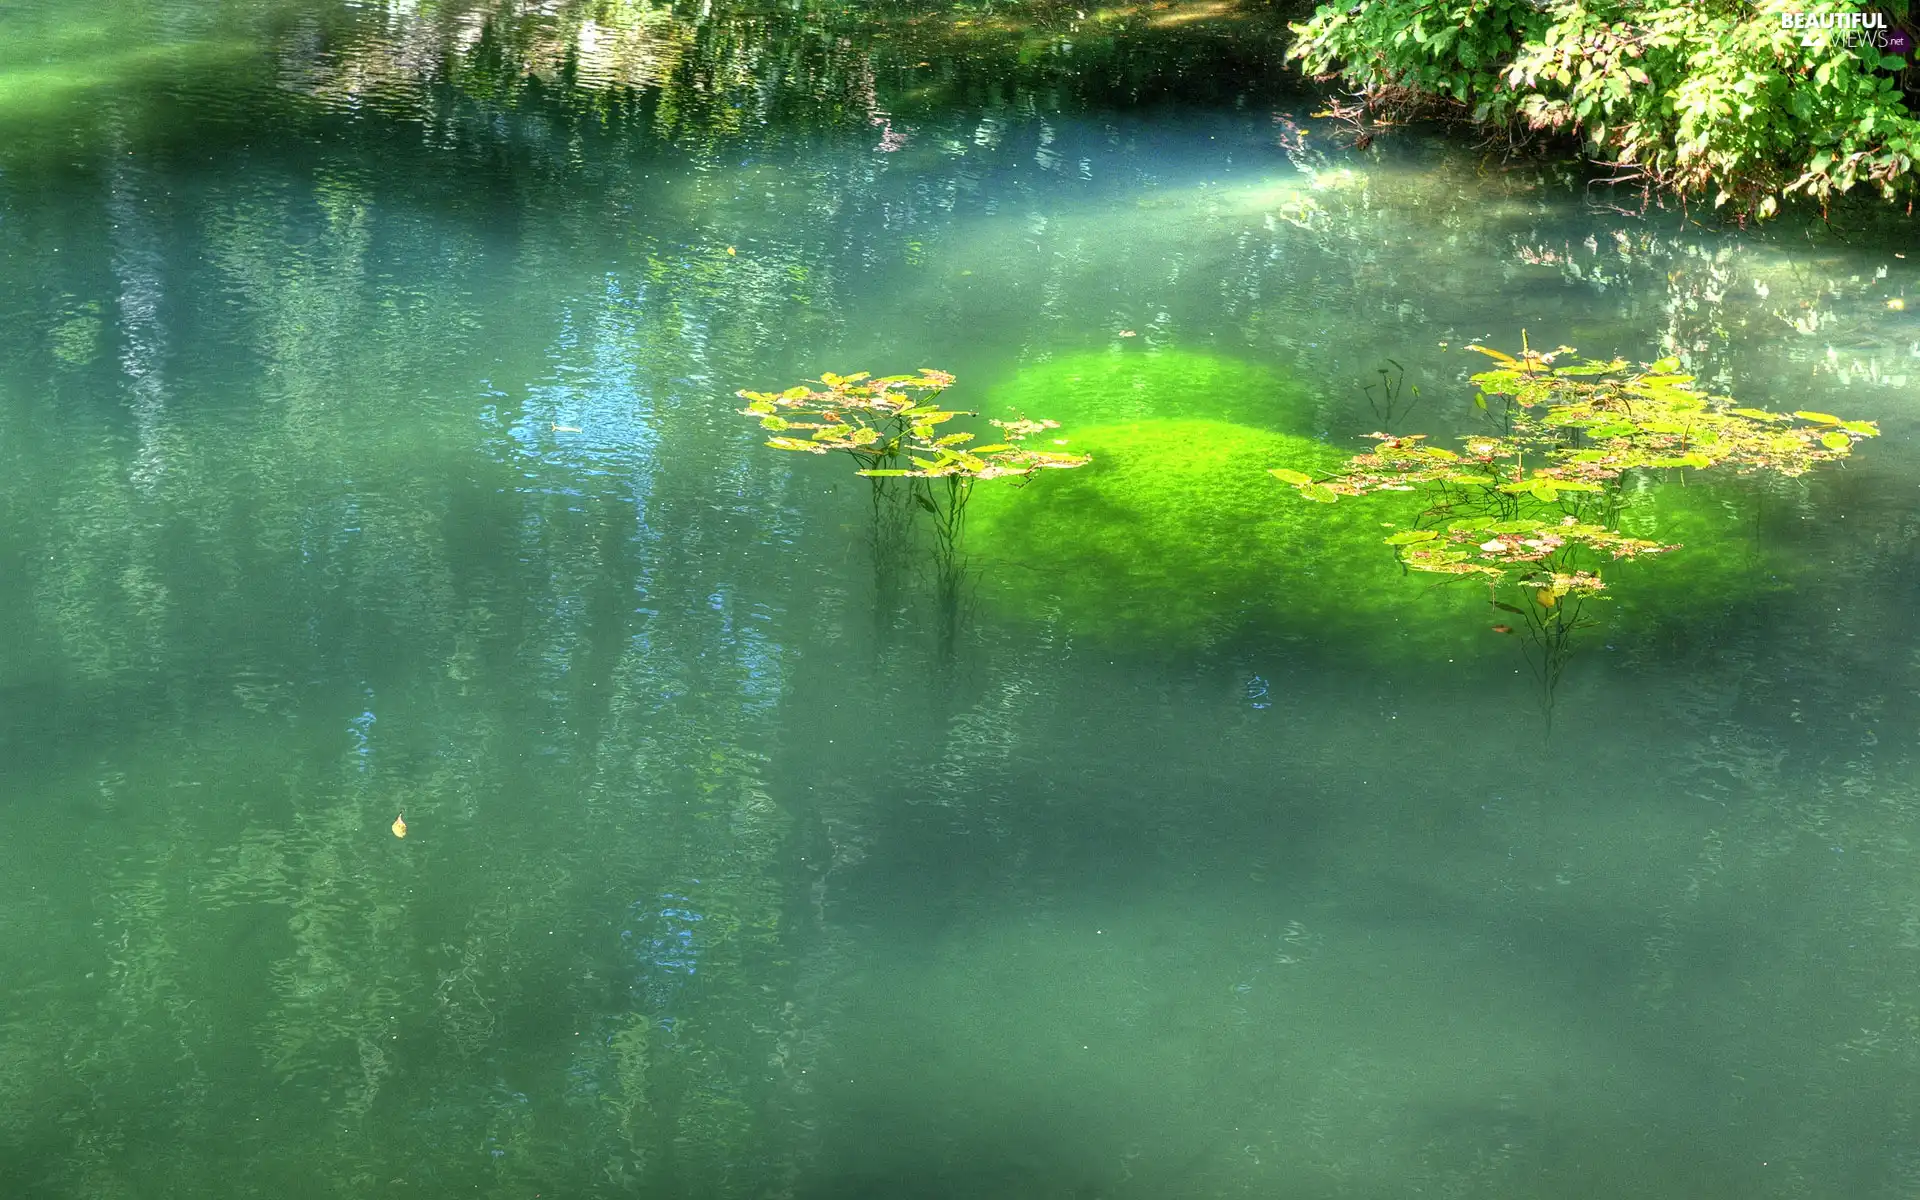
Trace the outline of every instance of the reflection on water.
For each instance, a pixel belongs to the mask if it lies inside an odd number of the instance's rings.
[[[1409,137],[1357,155],[1321,129],[1294,141],[1254,23],[1185,6],[960,14],[564,6],[32,4],[0,8],[0,592],[13,631],[0,656],[0,1191],[8,1195],[1334,1196],[1904,1196],[1912,1191],[1920,900],[1910,863],[1920,464],[1912,452],[1918,261],[1883,234],[1728,233],[1596,207],[1553,166],[1488,163]],[[1061,607],[974,605],[955,660],[942,666],[927,574],[875,570],[865,492],[833,465],[764,451],[730,393],[826,370],[951,368],[967,404],[990,405],[1053,360],[1226,363],[1288,379],[1288,428],[1344,446],[1374,423],[1362,388],[1389,356],[1424,393],[1419,420],[1443,434],[1472,420],[1463,341],[1518,339],[1603,354],[1673,352],[1745,402],[1876,418],[1886,434],[1845,467],[1764,496],[1765,587],[1702,591],[1655,623],[1598,629],[1568,670],[1550,740],[1517,656],[1383,662],[1312,628],[1229,625],[1199,644],[1117,642]],[[1144,105],[1190,86],[1206,103]]]

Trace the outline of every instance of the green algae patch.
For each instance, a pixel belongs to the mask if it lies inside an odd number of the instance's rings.
[[[1750,490],[1728,482],[1713,484],[1694,481],[1646,483],[1624,498],[1617,522],[1622,533],[1680,547],[1670,551],[1602,565],[1600,572],[1606,583],[1603,602],[1592,611],[1609,626],[1631,631],[1696,620],[1724,611],[1730,605],[1784,588],[1793,566],[1788,557],[1769,546],[1760,529],[1760,497]]]
[[[981,596],[999,610],[1055,620],[1087,637],[1191,648],[1245,632],[1292,636],[1370,659],[1443,661],[1514,650],[1514,639],[1491,628],[1513,620],[1492,607],[1483,582],[1405,571],[1384,539],[1418,524],[1427,501],[1420,493],[1381,492],[1320,505],[1303,499],[1267,473],[1273,466],[1326,474],[1348,460],[1339,449],[1313,439],[1219,421],[1154,419],[1069,430],[1068,449],[1094,456],[1088,467],[1037,478],[1025,486],[980,488],[970,516],[969,545],[982,569]],[[1696,620],[1770,587],[1779,569],[1755,530],[1754,497],[1740,489],[1649,481],[1624,499],[1621,524],[1627,532],[1682,548],[1637,559],[1594,563],[1607,587],[1585,610],[1601,631],[1642,629],[1673,620]]]
[[[1205,352],[1168,349],[1148,351],[1109,351],[1074,354],[1026,367],[990,392],[985,407],[994,416],[1013,414],[1056,420],[1069,427],[1164,419],[1199,419],[1299,433],[1316,427],[1313,398],[1303,386],[1257,364]]]
[[[1338,639],[1380,655],[1458,656],[1499,638],[1487,632],[1485,589],[1406,575],[1383,538],[1418,515],[1421,501],[1409,494],[1327,506],[1305,502],[1266,473],[1273,466],[1333,470],[1346,458],[1339,450],[1311,439],[1216,420],[1153,420],[1096,426],[1071,433],[1067,448],[1094,456],[1090,466],[1035,479],[1028,486],[980,489],[970,519],[969,546],[983,566],[982,596],[1008,610],[1058,619],[1087,635],[1193,647],[1251,628]]]

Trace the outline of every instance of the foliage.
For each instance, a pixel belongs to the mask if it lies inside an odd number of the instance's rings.
[[[1067,355],[1025,367],[989,393],[996,411],[1028,412],[1043,411],[1059,420],[1090,425],[1159,418],[1193,418],[1301,432],[1313,428],[1314,398],[1298,384],[1261,365],[1203,351],[1168,349],[1099,351]]]
[[[1024,481],[1040,471],[1077,468],[1089,462],[1085,455],[1033,449],[1020,444],[1025,438],[1058,427],[1057,421],[1020,418],[989,421],[1003,440],[975,445],[976,433],[964,430],[941,432],[953,420],[980,414],[943,408],[935,401],[954,381],[952,374],[923,368],[917,376],[899,375],[874,379],[864,372],[850,376],[822,374],[820,390],[801,384],[779,393],[738,392],[749,404],[741,413],[758,418],[772,448],[811,453],[845,452],[860,465],[857,473],[872,480],[877,552],[888,522],[889,483],[905,479],[909,486],[902,500],[925,512],[932,524],[943,647],[951,651],[957,626],[959,592],[966,565],[961,546],[969,504],[979,481],[1013,477]]]
[[[1356,4],[1325,4],[1302,26],[1288,55],[1316,75],[1335,72],[1373,105],[1438,101],[1459,115],[1513,132],[1548,131],[1578,134],[1594,155],[1618,168],[1620,179],[1712,200],[1765,218],[1790,197],[1805,196],[1822,203],[1863,183],[1889,199],[1914,192],[1913,164],[1920,128],[1894,77],[1907,64],[1869,43],[1850,48],[1839,32],[1787,28],[1782,13],[1837,14],[1856,10],[1833,2],[1726,7],[1682,0],[1539,5],[1522,0],[1436,4],[1425,0],[1362,0]]]
[[[1477,344],[1468,348],[1495,359],[1496,368],[1474,375],[1477,403],[1495,430],[1465,436],[1461,453],[1429,444],[1423,435],[1372,434],[1376,447],[1322,476],[1288,466],[1270,472],[1311,501],[1332,505],[1343,496],[1418,494],[1425,505],[1411,524],[1383,538],[1408,570],[1484,580],[1493,607],[1521,619],[1554,659],[1581,618],[1582,602],[1606,589],[1601,564],[1677,550],[1680,546],[1635,532],[1624,518],[1642,484],[1676,472],[1724,468],[1734,473],[1794,476],[1849,455],[1856,441],[1877,435],[1877,425],[1810,411],[1782,414],[1742,406],[1699,390],[1671,358],[1633,368],[1623,359],[1554,365],[1571,347],[1515,357]]]
[[[1087,469],[1049,476],[1024,489],[992,489],[976,501],[970,542],[987,565],[981,596],[1003,610],[1031,617],[1054,616],[1075,633],[1104,640],[1195,648],[1250,629],[1301,637],[1380,660],[1411,656],[1435,660],[1473,653],[1482,642],[1467,619],[1477,608],[1475,598],[1457,589],[1409,589],[1400,567],[1378,548],[1384,520],[1412,521],[1420,507],[1415,497],[1387,497],[1381,505],[1344,505],[1315,511],[1273,504],[1267,466],[1303,461],[1331,472],[1345,456],[1315,439],[1222,422],[1184,419],[1128,422],[1077,430],[1069,444],[1094,456]]]
[[[924,369],[918,376],[898,375],[873,380],[867,372],[849,376],[823,374],[821,391],[802,384],[778,393],[741,391],[737,394],[750,403],[741,413],[759,418],[761,427],[775,434],[766,443],[774,448],[812,453],[846,452],[860,463],[859,474],[870,477],[905,477],[970,481],[1029,475],[1038,470],[1076,467],[1087,461],[1083,456],[1030,449],[1018,444],[1022,439],[1057,426],[1057,421],[991,420],[1005,441],[974,446],[975,433],[962,431],[940,434],[939,427],[955,418],[979,415],[959,410],[944,410],[933,402],[955,379],[948,373]]]

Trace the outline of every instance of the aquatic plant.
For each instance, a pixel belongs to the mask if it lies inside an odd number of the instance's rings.
[[[1383,538],[1408,570],[1481,580],[1493,607],[1518,619],[1542,654],[1538,667],[1550,694],[1587,601],[1606,590],[1603,565],[1679,550],[1681,543],[1662,541],[1648,510],[1652,484],[1686,472],[1719,468],[1736,474],[1794,476],[1849,455],[1856,441],[1878,435],[1877,425],[1813,411],[1784,414],[1740,406],[1697,389],[1671,358],[1633,368],[1623,359],[1554,363],[1576,352],[1564,346],[1544,355],[1524,347],[1519,358],[1477,344],[1468,348],[1495,359],[1496,369],[1475,374],[1476,406],[1486,413],[1493,431],[1466,435],[1460,452],[1429,444],[1424,435],[1371,434],[1377,445],[1329,472],[1279,466],[1270,472],[1309,500],[1331,505],[1344,496],[1417,495],[1421,508],[1413,522]]]
[[[1086,469],[985,495],[976,505],[971,543],[986,562],[981,595],[1003,609],[1036,616],[1054,612],[1071,629],[1091,636],[1172,646],[1201,645],[1249,628],[1289,631],[1338,642],[1341,648],[1384,658],[1411,653],[1444,657],[1473,651],[1472,621],[1446,619],[1472,612],[1472,600],[1456,589],[1410,586],[1392,556],[1378,552],[1383,519],[1412,520],[1419,506],[1412,498],[1375,507],[1347,506],[1312,511],[1273,504],[1266,468],[1279,462],[1311,462],[1330,472],[1345,458],[1337,449],[1308,438],[1219,421],[1180,419],[1139,421],[1091,427],[1074,433],[1068,445],[1094,458]]]
[[[902,375],[873,379],[865,372],[850,376],[823,374],[821,391],[802,384],[780,393],[738,392],[749,403],[743,414],[758,417],[761,427],[775,434],[765,444],[780,449],[819,454],[845,452],[860,464],[857,474],[878,481],[895,477],[917,480],[914,502],[934,517],[937,538],[949,556],[955,553],[974,483],[1012,476],[1024,478],[1039,470],[1081,467],[1088,459],[1080,455],[1032,449],[1018,444],[1026,437],[1058,426],[1054,420],[989,420],[1004,440],[986,445],[974,444],[977,434],[963,430],[941,434],[939,427],[955,418],[979,416],[971,411],[943,409],[933,402],[955,379],[948,373],[925,369],[917,376]]]
[[[941,432],[954,419],[978,417],[978,413],[941,407],[935,401],[954,381],[952,374],[923,368],[918,375],[898,375],[875,379],[865,372],[849,376],[822,374],[819,389],[803,383],[779,393],[739,391],[749,405],[740,412],[756,418],[771,435],[766,444],[773,448],[816,454],[844,452],[858,463],[858,474],[871,480],[876,533],[885,527],[890,497],[921,509],[931,520],[944,639],[950,646],[966,562],[961,546],[968,506],[979,481],[1006,478],[1027,479],[1039,471],[1077,468],[1089,461],[1084,455],[1034,449],[1020,444],[1026,437],[1058,427],[1056,421],[1019,418],[988,421],[1002,440],[988,444],[976,443],[977,433],[965,430]],[[906,481],[907,491],[896,498],[888,487],[895,480]]]
[[[1278,463],[1305,465],[1330,478],[1349,460],[1341,450],[1314,439],[1208,420],[1155,420],[1091,427],[1074,433],[1068,445],[1094,457],[1085,469],[983,494],[975,505],[969,544],[986,564],[981,596],[1004,611],[1057,619],[1079,634],[1115,641],[1194,647],[1250,630],[1308,639],[1334,653],[1377,661],[1466,659],[1507,645],[1487,627],[1513,618],[1490,608],[1483,588],[1450,586],[1455,576],[1413,574],[1382,542],[1426,520],[1428,501],[1421,493],[1382,490],[1365,504],[1274,505],[1268,469]],[[1647,480],[1623,491],[1618,502],[1623,533],[1652,543],[1707,541],[1699,555],[1634,573],[1605,607],[1616,628],[1643,628],[1678,606],[1697,613],[1703,596],[1734,600],[1755,594],[1780,567],[1753,535],[1751,497],[1739,490]]]
[[[1877,435],[1877,425],[1807,410],[1790,415],[1743,407],[1695,389],[1672,358],[1630,370],[1626,360],[1587,360],[1558,368],[1551,364],[1571,347],[1517,357],[1474,345],[1501,365],[1473,376],[1482,410],[1498,399],[1497,432],[1465,436],[1463,454],[1427,443],[1424,435],[1371,434],[1378,446],[1323,477],[1289,467],[1271,471],[1308,499],[1330,504],[1343,495],[1423,491],[1429,504],[1420,524],[1386,539],[1410,570],[1474,576],[1558,597],[1597,593],[1605,584],[1589,564],[1678,548],[1619,531],[1618,518],[1624,481],[1652,472],[1720,467],[1790,476],[1847,456],[1856,441]]]
[[[1039,411],[1068,424],[1109,424],[1132,420],[1190,418],[1301,432],[1314,428],[1314,399],[1304,387],[1261,365],[1207,352],[1178,349],[1099,351],[1069,355],[1024,367],[988,393],[992,410],[1031,414]]]

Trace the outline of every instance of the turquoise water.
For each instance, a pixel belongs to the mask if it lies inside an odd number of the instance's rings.
[[[32,4],[0,6],[0,778],[0,1193],[8,1196],[1313,1197],[1905,1197],[1920,1186],[1920,792],[1916,788],[1920,319],[1920,266],[1898,224],[1740,233],[1606,207],[1562,166],[1489,161],[1412,131],[1358,152],[1272,81],[1259,28],[1213,9],[876,11]],[[918,557],[877,552],[867,495],[839,464],[765,449],[731,394],[831,370],[954,370],[954,401],[991,408],[1028,371],[1074,356],[1133,380],[1201,355],[1220,379],[1283,380],[1286,403],[1233,417],[1346,446],[1380,422],[1363,388],[1395,361],[1424,428],[1470,427],[1467,338],[1514,346],[1529,340],[1644,358],[1670,352],[1747,403],[1874,418],[1884,432],[1841,470],[1729,490],[1756,547],[1633,620],[1629,598],[1581,644],[1545,713],[1523,646],[1473,625],[1399,655],[1420,599],[1356,640],[1215,605],[1194,638],[1129,638],[983,550],[953,611]]]

